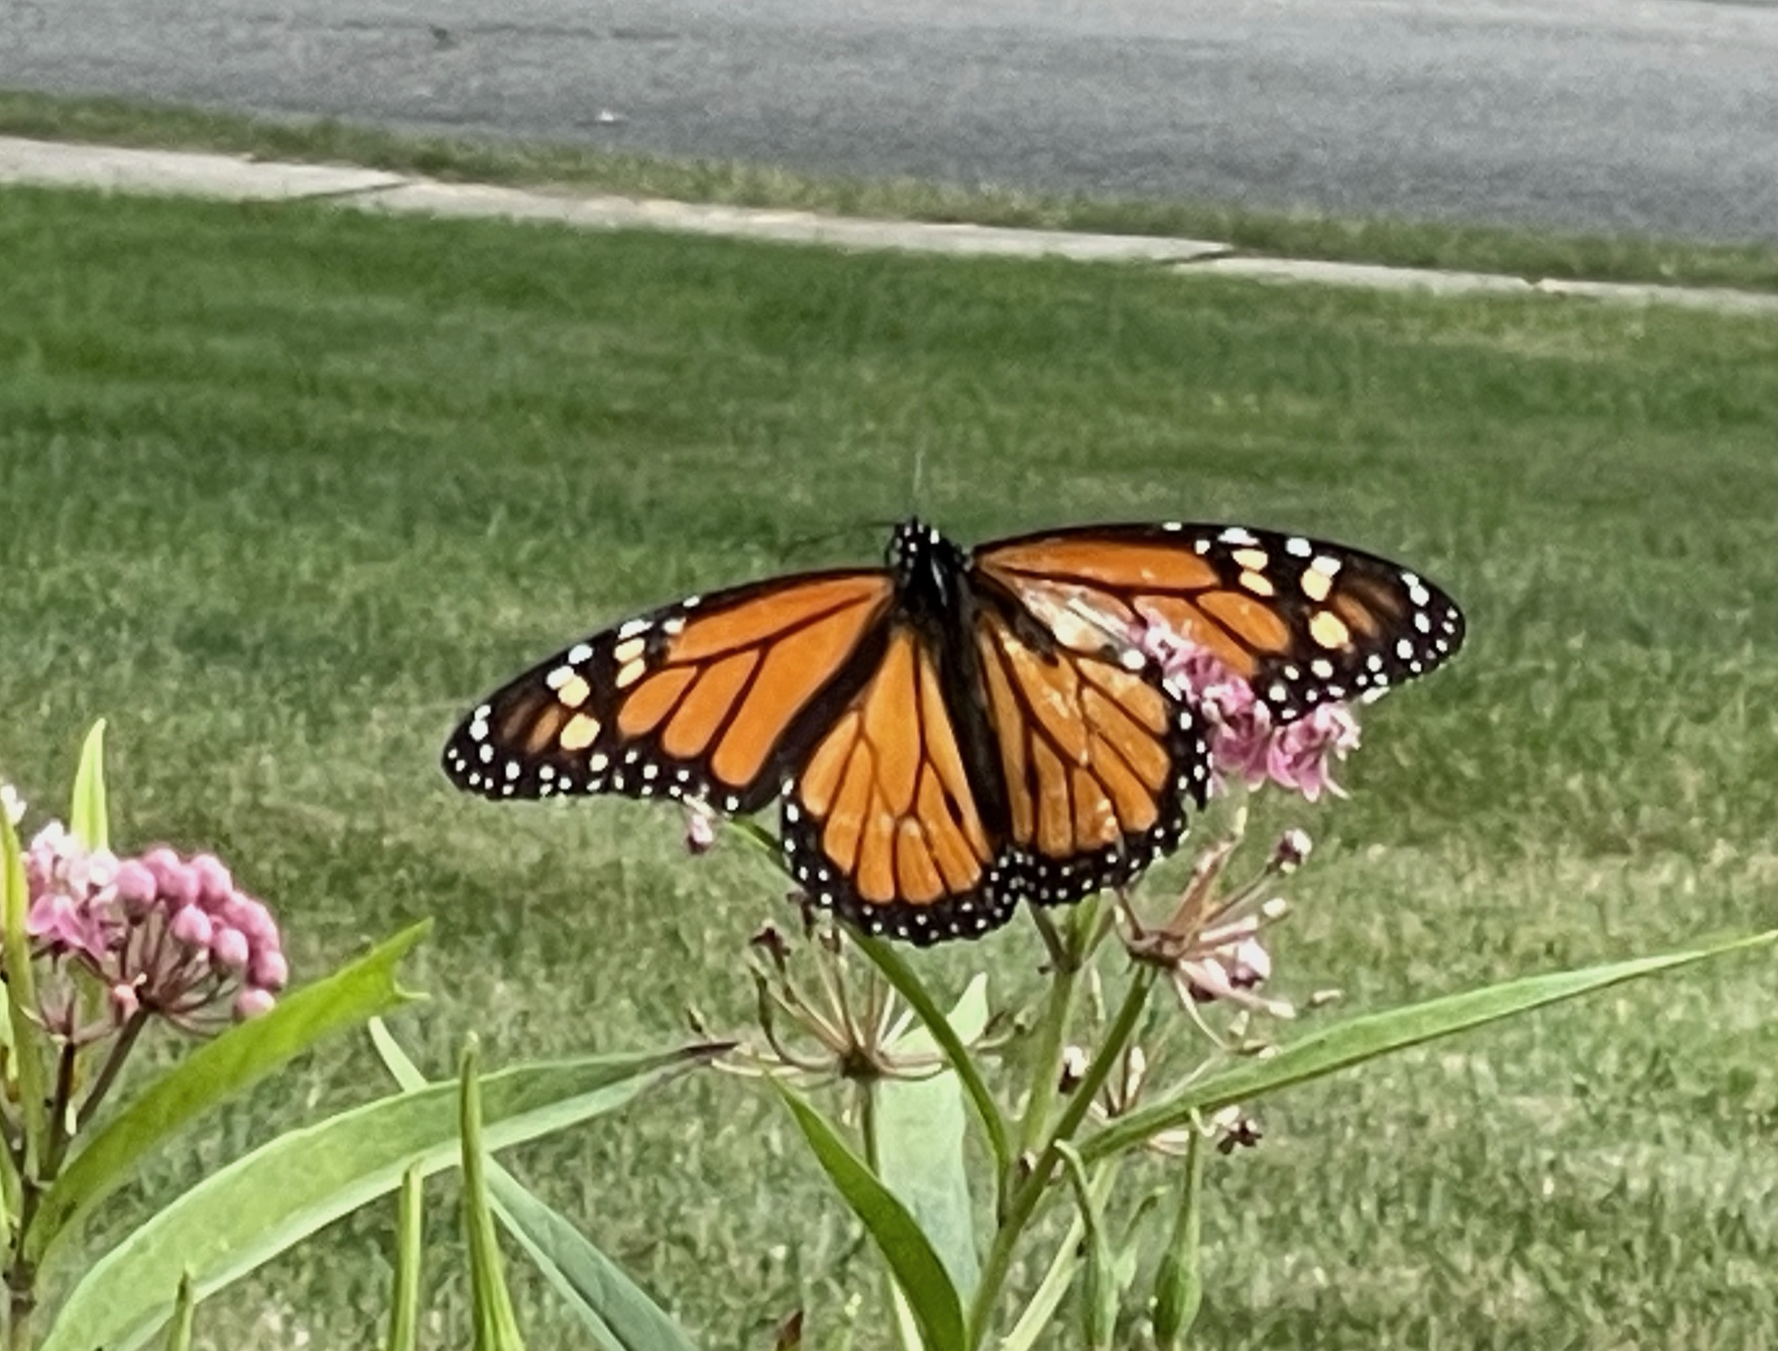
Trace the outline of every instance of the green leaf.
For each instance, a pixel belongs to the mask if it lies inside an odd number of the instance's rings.
[[[1057,1312],[1084,1258],[1086,1227],[1077,1206],[1070,1225],[1057,1246],[1051,1263],[1039,1285],[1026,1302],[1013,1329],[996,1344],[996,1351],[1030,1351],[1051,1329]],[[1112,1159],[1091,1177],[1089,1196],[1102,1215],[1113,1192],[1122,1160]]]
[[[539,1200],[497,1164],[489,1169],[489,1185],[495,1212],[568,1305],[605,1345],[625,1351],[696,1351],[691,1342],[667,1314],[617,1266],[575,1228],[568,1219]]]
[[[494,1160],[488,1160],[487,1178],[495,1213],[598,1342],[614,1351],[696,1351],[692,1344],[664,1310],[558,1212],[539,1200]],[[398,1083],[409,1091],[424,1087],[427,1082],[380,1020],[372,1020],[371,1033],[380,1055]]]
[[[462,1054],[459,1083],[460,1146],[465,1236],[470,1255],[471,1306],[475,1351],[525,1351],[504,1275],[487,1190],[480,1095],[477,1075],[478,1047],[472,1036]]]
[[[982,1127],[995,1160],[998,1175],[1005,1176],[1013,1163],[1013,1150],[1008,1125],[965,1045],[974,1036],[961,1038],[914,971],[893,945],[854,930],[850,935],[857,946],[905,1000],[943,1050],[948,1064],[956,1072]]]
[[[101,718],[94,723],[84,742],[74,782],[69,821],[69,831],[89,849],[96,850],[109,848],[107,803],[103,764],[103,748],[105,720]]]
[[[302,1129],[288,1132],[192,1188],[124,1239],[85,1273],[67,1299],[40,1351],[135,1351],[171,1313],[170,1292],[182,1267],[192,1268],[197,1296],[206,1297],[333,1221],[395,1188],[410,1167],[426,1175],[457,1163],[458,1087],[453,1081],[382,1099]],[[594,1057],[513,1067],[481,1081],[486,1146],[493,1150],[553,1132],[623,1106],[650,1086],[713,1055],[717,1048],[695,1047],[666,1054]]]
[[[859,1216],[891,1269],[918,1322],[925,1351],[965,1351],[967,1340],[961,1304],[944,1266],[912,1216],[814,1108],[773,1079],[767,1080],[790,1111],[818,1162],[852,1210]]]
[[[1091,1138],[1080,1149],[1089,1163],[1136,1145],[1159,1132],[1188,1124],[1195,1113],[1208,1113],[1401,1050],[1633,980],[1778,941],[1778,929],[1701,949],[1530,977],[1348,1020],[1305,1037],[1268,1058],[1248,1061],[1198,1081],[1175,1096],[1126,1116]]]
[[[3,871],[3,885],[0,889],[0,962],[4,968],[11,1051],[9,1077],[15,1077],[21,1114],[26,1175],[34,1174],[44,1157],[48,1139],[45,1076],[41,1053],[44,1035],[36,1022],[37,1002],[26,924],[29,907],[28,883],[20,843],[11,822],[0,811],[0,867]],[[17,1172],[8,1162],[8,1193],[17,1191]]]
[[[391,1295],[390,1330],[385,1351],[416,1351],[417,1339],[419,1291],[422,1260],[423,1187],[421,1173],[411,1167],[403,1175],[398,1196],[397,1221],[397,1256]]]
[[[411,927],[331,976],[288,995],[263,1016],[237,1025],[189,1054],[90,1137],[48,1191],[26,1242],[27,1257],[42,1267],[56,1262],[64,1242],[94,1206],[130,1179],[145,1156],[179,1130],[329,1036],[417,998],[398,987],[396,967],[429,930],[429,921]]]
[[[1083,1224],[1086,1250],[1081,1295],[1082,1334],[1084,1346],[1090,1351],[1111,1351],[1119,1304],[1119,1290],[1114,1259],[1091,1183],[1077,1151],[1067,1142],[1059,1140],[1055,1146],[1075,1193],[1079,1217]]]
[[[871,1087],[877,1099],[871,1119],[878,1176],[907,1208],[942,1260],[960,1299],[967,1301],[973,1294],[980,1272],[965,1150],[966,1117],[962,1090],[956,1073],[946,1070],[921,1079],[884,1079]],[[980,1037],[988,1018],[985,975],[975,978],[947,1020],[958,1041],[966,1044]],[[898,1038],[887,1048],[897,1057],[938,1055],[938,1046],[929,1028],[917,1025]]]
[[[166,1345],[167,1351],[189,1351],[192,1339],[196,1303],[189,1269],[181,1277],[174,1303],[173,1315],[169,1322],[169,1333]]]

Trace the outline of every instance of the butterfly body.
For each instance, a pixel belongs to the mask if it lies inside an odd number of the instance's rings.
[[[1326,702],[1373,694],[1444,661],[1462,640],[1462,619],[1448,599],[1399,566],[1347,548],[1242,528],[1175,524],[1094,527],[1017,537],[967,552],[915,519],[894,528],[884,567],[796,574],[679,602],[589,637],[501,688],[471,712],[446,745],[443,768],[460,787],[499,799],[605,792],[695,800],[726,814],[749,814],[780,798],[785,865],[810,898],[868,930],[920,943],[980,935],[1006,921],[1020,901],[1057,905],[1131,880],[1185,834],[1187,800],[1201,804],[1210,780],[1205,727],[1186,690],[1165,675],[1135,641],[1143,625],[1160,624],[1217,654],[1284,721]]]

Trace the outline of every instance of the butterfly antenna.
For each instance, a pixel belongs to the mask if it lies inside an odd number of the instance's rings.
[[[868,528],[876,535],[891,522],[879,527],[874,521],[836,527],[822,532],[790,537],[784,541],[784,555],[788,561],[823,551],[836,540],[857,540]]]

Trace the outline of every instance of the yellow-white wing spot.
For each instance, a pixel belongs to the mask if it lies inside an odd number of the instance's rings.
[[[1275,595],[1275,588],[1269,579],[1257,571],[1248,570],[1241,573],[1239,579],[1240,585],[1252,594],[1265,598],[1269,598]]]
[[[1300,579],[1301,590],[1311,600],[1317,603],[1324,602],[1332,591],[1332,578],[1325,573],[1311,568],[1304,571]]]
[[[617,644],[613,651],[613,659],[621,666],[626,666],[641,657],[645,649],[644,640],[638,637],[628,639]]]
[[[576,714],[564,726],[559,736],[559,743],[562,749],[571,752],[580,751],[591,745],[597,738],[602,726],[597,720],[586,714]]]
[[[1234,561],[1241,568],[1256,572],[1262,572],[1268,567],[1269,561],[1268,555],[1262,550],[1257,548],[1239,548],[1232,555]]]
[[[1320,610],[1312,616],[1309,627],[1311,637],[1322,647],[1330,650],[1343,648],[1349,643],[1351,636],[1349,628],[1340,618],[1330,611]]]
[[[557,700],[566,708],[578,708],[586,702],[591,692],[588,682],[576,673],[556,688]]]
[[[636,683],[646,671],[646,666],[644,661],[639,657],[625,663],[618,672],[615,678],[615,684],[618,689],[624,689]]]

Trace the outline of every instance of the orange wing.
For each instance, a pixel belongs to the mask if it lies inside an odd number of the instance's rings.
[[[1071,902],[1104,887],[1123,885],[1176,846],[1186,830],[1184,804],[1188,797],[1201,805],[1207,789],[1208,752],[1193,709],[1143,671],[1108,653],[1099,630],[1050,622],[1052,642],[1039,650],[990,610],[979,619],[975,637],[988,696],[989,718],[1006,785],[1010,838],[1003,867],[1020,875],[1022,892],[1041,905]]]
[[[1209,650],[1244,679],[1282,721],[1298,717],[1319,702],[1375,696],[1397,682],[1424,674],[1453,656],[1464,638],[1463,618],[1450,598],[1415,574],[1380,557],[1339,545],[1243,527],[1170,523],[1082,528],[1021,537],[981,547],[974,556],[976,567],[1052,626],[1081,626],[1083,610],[1113,627],[1137,629],[1154,622]]]
[[[694,799],[729,813],[756,811],[772,799],[807,755],[807,739],[819,734],[833,703],[846,701],[875,666],[894,589],[886,572],[871,570],[795,575],[676,603],[592,636],[520,676],[478,705],[456,730],[443,751],[444,770],[457,785],[493,798],[541,798],[558,794],[603,792]]]
[[[873,676],[838,715],[815,746],[799,778],[787,787],[782,836],[790,873],[818,904],[835,910],[869,932],[928,943],[948,937],[973,936],[1006,922],[1020,893],[1001,884],[999,828],[986,817],[966,767],[968,730],[956,726],[945,699],[935,656],[909,625],[895,625]]]
[[[984,609],[973,637],[982,697],[953,710],[934,653],[910,625],[895,626],[876,673],[835,720],[786,794],[782,833],[791,874],[819,905],[835,910],[867,931],[922,943],[978,935],[1007,921],[1021,899],[1058,904],[1127,881],[1176,844],[1185,830],[1184,798],[1203,798],[1208,755],[1191,708],[1097,650],[1056,649],[1041,653],[1021,640],[1004,618]],[[986,753],[990,763],[971,766],[972,747]]]

